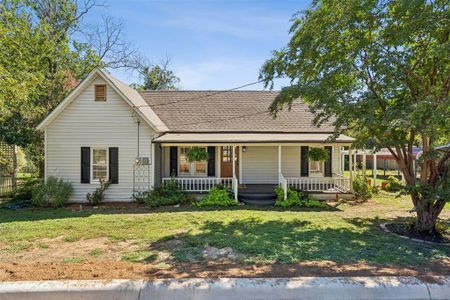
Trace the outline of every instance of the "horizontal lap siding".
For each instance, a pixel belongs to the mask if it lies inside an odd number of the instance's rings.
[[[246,150],[243,154],[242,160],[240,164],[242,168],[242,182],[245,184],[276,184],[278,181],[278,148],[273,146],[247,146]]]
[[[133,166],[137,153],[137,126],[132,117],[132,108],[108,85],[107,90],[107,102],[94,101],[94,85],[105,83],[102,79],[97,78],[53,121],[47,129],[47,176],[52,175],[63,178],[73,183],[74,194],[71,200],[77,202],[86,201],[86,193],[94,191],[99,185],[94,183],[80,184],[80,150],[81,146],[92,147],[119,147],[119,184],[111,184],[106,193],[106,201],[125,201],[131,198],[133,186]],[[145,123],[141,121],[140,132],[140,156],[151,157],[151,143],[152,129]]]
[[[300,157],[300,147],[296,146],[283,146],[282,149],[282,174],[286,177],[299,177],[300,175],[300,166],[301,162]]]

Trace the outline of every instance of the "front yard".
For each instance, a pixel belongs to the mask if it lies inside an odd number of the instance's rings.
[[[376,198],[361,204],[352,203],[332,204],[328,210],[285,210],[270,208],[263,209],[246,206],[223,209],[208,209],[175,207],[153,210],[138,207],[93,209],[83,207],[83,211],[64,209],[55,210],[49,209],[36,210],[28,209],[13,211],[0,208],[0,280],[65,279],[75,278],[84,279],[179,277],[225,277],[235,276],[258,277],[281,277],[317,275],[327,276],[348,275],[417,275],[450,274],[450,246],[425,244],[406,240],[382,231],[378,225],[383,222],[410,217],[410,201],[408,197],[397,198],[393,195],[382,192]],[[448,223],[450,218],[450,210],[448,206],[440,217]]]

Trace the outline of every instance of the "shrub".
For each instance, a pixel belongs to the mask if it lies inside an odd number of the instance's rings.
[[[40,178],[32,176],[28,176],[30,177],[19,178],[17,186],[18,184],[17,192],[14,198],[14,200],[31,200],[33,191],[38,185],[42,184],[42,180]]]
[[[100,187],[97,188],[94,192],[86,194],[86,198],[89,203],[93,205],[97,205],[104,200],[105,194],[105,192],[108,188],[110,184],[110,182],[108,181],[100,180]]]
[[[234,206],[238,204],[238,201],[232,198],[229,191],[224,187],[220,186],[215,186],[214,188],[210,190],[208,194],[202,199],[199,201],[193,203],[193,205],[198,207],[205,206],[224,206],[222,207]]]
[[[322,201],[316,199],[306,193],[302,191],[298,191],[292,188],[289,188],[287,198],[285,201],[284,196],[284,190],[278,186],[274,189],[277,196],[277,200],[276,201],[275,206],[279,207],[288,208],[292,207],[325,208],[328,206]]]
[[[352,183],[353,189],[355,196],[364,200],[372,197],[373,193],[372,188],[364,178],[363,176],[359,175],[357,175],[355,179]]]
[[[47,180],[47,182],[43,182],[34,188],[32,194],[32,204],[35,206],[45,207],[46,206],[60,207],[64,205],[70,198],[73,192],[73,188],[71,183],[67,182],[60,178],[59,179],[51,175]]]
[[[138,203],[142,203],[141,204],[145,203],[147,196],[148,198],[149,191],[145,191],[143,192],[135,192],[133,195],[133,200]]]
[[[171,205],[182,204],[186,204],[191,202],[193,197],[185,192],[180,188],[175,180],[172,180],[160,186],[153,187],[155,188],[152,191],[148,192],[144,200],[147,206],[151,207],[155,207]]]
[[[385,187],[385,190],[391,192],[395,192],[400,191],[402,187],[401,183],[397,178],[393,176],[389,176],[387,180],[388,180],[388,182]]]

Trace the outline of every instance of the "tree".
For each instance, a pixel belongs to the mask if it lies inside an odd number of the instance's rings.
[[[25,147],[29,157],[36,159],[35,164],[39,166],[43,174],[43,134],[34,130],[37,124],[62,101],[69,91],[95,67],[105,67],[116,68],[124,65],[128,58],[134,51],[123,39],[122,24],[105,16],[101,24],[84,24],[83,19],[92,9],[101,5],[94,0],[5,0],[0,3],[0,137],[7,142]]]
[[[433,234],[436,220],[450,197],[449,162],[450,150],[436,152],[433,147],[438,139],[450,141],[449,60],[449,49],[450,17],[449,2],[444,0],[427,1],[413,0],[385,1],[381,0],[324,0],[314,2],[310,8],[295,17],[290,31],[292,38],[286,47],[273,53],[273,57],[263,65],[260,75],[267,86],[273,87],[273,81],[277,76],[290,78],[290,85],[283,88],[271,106],[271,111],[275,114],[301,97],[316,115],[315,122],[318,126],[325,120],[333,118],[337,134],[348,130],[357,133],[357,140],[364,142],[372,140],[377,148],[386,147],[393,155],[405,177],[406,191],[411,197],[417,216],[414,229]],[[420,161],[420,177],[416,178],[414,170],[414,158],[412,149],[415,144],[423,147],[423,155]]]
[[[139,74],[143,81],[143,84],[133,84],[132,87],[141,90],[174,90],[178,89],[178,85],[180,81],[173,71],[169,69],[170,63],[170,59],[168,58],[161,60],[160,64],[155,64],[150,62],[145,58],[141,56],[135,56],[130,63],[130,68],[136,70]]]

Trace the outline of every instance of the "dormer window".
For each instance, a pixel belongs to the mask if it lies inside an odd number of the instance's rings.
[[[106,85],[102,84],[104,85],[95,85],[95,101],[106,101]]]

